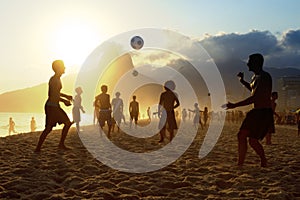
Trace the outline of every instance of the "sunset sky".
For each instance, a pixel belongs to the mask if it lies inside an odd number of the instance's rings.
[[[131,30],[149,27],[171,29],[193,38],[201,38],[223,34],[245,34],[253,30],[268,31],[280,39],[284,33],[292,29],[296,30],[300,28],[300,1],[292,0],[254,0],[250,1],[242,0],[213,1],[191,0],[146,0],[142,1],[138,0],[47,0],[1,0],[0,13],[1,34],[0,41],[0,93],[32,86],[48,81],[52,75],[51,64],[54,59],[64,59],[67,68],[66,74],[76,72],[89,54],[104,41],[115,35]]]

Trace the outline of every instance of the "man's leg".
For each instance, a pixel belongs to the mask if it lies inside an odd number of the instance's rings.
[[[243,165],[246,155],[247,149],[247,137],[249,133],[249,131],[247,130],[240,130],[238,134],[238,158],[239,156],[238,161],[238,165],[241,166]]]
[[[253,138],[249,138],[249,143],[250,145],[260,157],[261,161],[261,167],[266,167],[267,165],[267,159],[266,159],[263,147],[259,142],[258,139]]]
[[[111,119],[108,119],[107,122],[108,128],[108,132],[107,136],[110,140],[111,136],[111,133],[112,123]]]
[[[130,114],[130,129],[132,126],[133,116]]]
[[[78,134],[80,131],[80,127],[79,122],[76,122],[76,128]]]
[[[170,142],[173,140],[174,136],[174,130],[172,128],[170,131]]]
[[[266,138],[265,136],[266,140],[266,143],[267,145],[271,145],[272,144],[271,141],[271,133],[267,133]]]
[[[46,127],[40,136],[37,146],[35,150],[35,152],[40,152],[42,144],[43,144],[48,134],[51,132],[52,128],[53,127]]]
[[[135,129],[137,126],[138,116],[137,114],[134,118],[135,122]]]
[[[62,133],[61,138],[59,144],[59,148],[66,149],[67,149],[67,148],[64,143],[65,140],[68,133],[70,126],[71,128],[72,123],[69,121],[65,123],[63,129],[62,128]]]
[[[164,126],[160,131],[160,138],[159,143],[163,142],[164,140],[166,129]]]

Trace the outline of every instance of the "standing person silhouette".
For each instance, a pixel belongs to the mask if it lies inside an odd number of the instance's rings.
[[[271,97],[271,105],[273,112],[273,113],[276,117],[280,117],[279,116],[276,112],[276,108],[277,104],[276,101],[278,98],[278,93],[276,92],[272,92]],[[275,132],[275,127],[274,122],[269,129],[267,134],[266,137],[266,145],[270,145],[272,144],[271,137],[272,139],[272,134],[276,133]]]
[[[84,114],[85,112],[83,106],[81,104],[82,100],[81,95],[83,92],[81,87],[78,87],[75,89],[76,95],[73,101],[73,108],[72,110],[73,120],[76,124],[76,129],[79,134],[80,132],[80,124],[79,124],[81,120],[81,116],[80,112],[81,110]]]
[[[123,116],[123,101],[120,97],[120,92],[116,92],[115,95],[116,97],[112,99],[111,105],[112,103],[113,116],[114,120],[117,124],[118,129],[118,133],[120,131],[120,127]],[[113,133],[114,131],[114,127],[115,123],[113,123],[112,128]]]
[[[36,122],[34,117],[32,117],[30,122],[30,126],[31,132],[34,132],[35,131],[37,127],[36,126]]]
[[[134,119],[135,127],[137,127],[138,118],[139,114],[139,104],[136,100],[136,96],[135,95],[132,97],[133,99],[130,103],[129,107],[130,119],[130,129],[132,126],[132,122]]]
[[[107,85],[102,85],[101,88],[101,93],[97,96],[95,98],[95,103],[99,105],[100,112],[99,113],[99,119],[98,117],[99,124],[102,130],[105,124],[105,122],[107,122],[108,128],[108,132],[107,137],[110,138],[111,129],[112,125],[111,110],[110,96],[111,95],[107,94],[108,89]]]
[[[201,116],[200,113],[203,112],[199,109],[198,104],[199,103],[194,103],[194,110],[188,109],[188,111],[194,113],[193,123],[195,128],[197,129],[198,128],[198,124],[200,124],[202,129],[203,129],[203,125],[201,120]]]
[[[94,126],[96,123],[98,123],[100,108],[99,107],[99,103],[95,101],[93,103],[94,110],[93,121]]]
[[[174,130],[178,128],[177,125],[174,109],[178,107],[180,104],[177,94],[174,91],[176,87],[175,83],[171,80],[165,82],[164,86],[165,92],[161,93],[159,102],[158,107],[158,115],[160,119],[159,125],[160,133],[160,138],[159,143],[163,142],[164,140],[167,126],[168,124],[168,130],[170,134],[170,140],[171,142],[174,136]]]
[[[203,127],[206,127],[207,125],[208,117],[209,119],[208,108],[206,107],[204,107],[203,116]]]
[[[17,133],[15,130],[15,123],[12,118],[11,116],[9,119],[9,135],[12,133],[10,132]]]
[[[296,112],[296,119],[298,127],[298,136],[300,136],[300,107]]]
[[[264,57],[260,54],[253,54],[249,56],[247,65],[250,71],[254,72],[254,75],[250,84],[244,80],[244,75],[242,72],[238,73],[238,77],[240,78],[240,82],[249,90],[251,91],[251,96],[239,102],[235,103],[228,102],[225,106],[229,109],[247,105],[254,104],[254,108],[247,113],[246,117],[242,123],[240,130],[238,134],[238,152],[239,156],[238,161],[238,166],[243,166],[247,151],[247,138],[249,138],[249,144],[255,151],[259,156],[261,160],[261,167],[267,167],[267,161],[263,147],[259,141],[263,139],[267,133],[269,128],[274,123],[273,116],[273,111],[271,107],[271,98],[270,100],[272,89],[272,78],[269,73],[265,72],[263,68]]]
[[[147,109],[147,113],[148,121],[151,122],[151,111],[149,106]]]
[[[182,118],[183,122],[186,122],[187,112],[188,111],[184,108],[182,111]]]
[[[50,79],[48,85],[49,86],[48,93],[48,98],[44,107],[46,116],[46,123],[45,128],[40,136],[35,152],[40,152],[42,145],[45,140],[47,136],[51,131],[53,127],[55,127],[57,123],[60,124],[64,124],[62,131],[61,138],[58,147],[65,150],[69,149],[64,144],[68,131],[72,124],[69,118],[63,109],[60,107],[59,102],[63,102],[67,106],[71,105],[72,96],[61,93],[62,85],[60,77],[65,73],[65,68],[63,60],[55,60],[52,64],[52,68],[55,73]]]

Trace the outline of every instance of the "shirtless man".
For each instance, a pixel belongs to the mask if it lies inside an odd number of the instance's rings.
[[[112,110],[111,109],[110,96],[108,93],[107,95],[108,87],[107,85],[102,85],[101,88],[101,93],[95,97],[95,103],[99,105],[99,110],[100,108],[99,115],[99,119],[98,117],[99,124],[102,130],[105,124],[105,122],[107,122],[108,128],[108,132],[107,137],[109,138],[111,137],[110,132],[111,134],[112,122],[111,114]]]
[[[171,142],[174,136],[174,130],[178,129],[174,110],[175,109],[180,106],[180,102],[179,102],[177,94],[174,91],[176,87],[175,83],[171,80],[165,82],[164,87],[165,91],[161,93],[159,102],[158,107],[158,116],[160,119],[159,124],[160,134],[160,138],[159,143],[163,142],[165,137],[167,126],[168,124],[168,130],[170,134],[170,142]]]
[[[67,106],[71,105],[72,96],[67,95],[60,92],[62,88],[62,84],[60,79],[61,75],[65,73],[65,68],[64,64],[62,60],[55,60],[52,64],[52,68],[55,73],[50,79],[48,84],[49,86],[48,94],[48,98],[45,105],[46,123],[44,130],[40,136],[35,152],[40,152],[43,143],[47,136],[51,131],[53,127],[55,127],[57,123],[60,124],[64,124],[60,141],[58,147],[61,149],[69,149],[65,146],[64,142],[66,138],[68,131],[72,124],[69,118],[63,109],[60,107],[59,102],[63,102]]]
[[[254,104],[254,109],[250,110],[247,114],[240,128],[238,135],[238,152],[239,156],[238,161],[238,166],[242,166],[244,162],[247,150],[247,138],[249,138],[249,143],[250,145],[260,157],[261,161],[261,167],[267,167],[267,159],[266,159],[263,147],[259,141],[263,139],[267,133],[270,126],[274,123],[273,116],[273,111],[271,105],[272,79],[269,73],[266,72],[262,69],[264,60],[263,56],[260,54],[251,54],[249,58],[247,65],[250,71],[254,72],[254,75],[250,84],[244,80],[244,75],[240,72],[238,75],[240,81],[245,87],[251,91],[251,96],[239,102],[235,103],[228,102],[225,106],[229,109],[247,105]]]
[[[132,125],[132,122],[134,119],[135,127],[137,127],[137,123],[139,115],[139,104],[136,100],[136,96],[135,95],[132,97],[133,99],[130,103],[129,107],[130,119],[130,129]]]

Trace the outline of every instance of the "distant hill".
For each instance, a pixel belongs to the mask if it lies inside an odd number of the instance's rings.
[[[47,98],[48,88],[48,83],[46,82],[32,87],[4,93],[0,95],[0,112],[28,112],[39,113],[44,112],[44,105]],[[70,74],[70,75],[63,77],[62,76],[62,81],[63,87],[62,92],[68,94],[72,94],[73,92],[74,82],[76,78],[76,74]]]
[[[47,81],[45,83],[32,87],[9,92],[4,93],[0,95],[0,112],[34,112],[39,113],[44,112],[44,104],[47,98],[48,86]],[[236,75],[239,71],[245,71],[245,80],[249,81],[252,73],[248,72],[247,66],[240,60],[229,59],[221,62],[215,62],[222,76],[224,82],[228,100],[233,101],[240,100],[249,95],[249,91],[242,87],[237,78]],[[116,83],[125,71],[131,70],[133,66],[130,56],[126,55],[117,61],[118,62],[112,64],[112,68],[105,72],[106,77],[102,81],[110,85],[112,89]],[[180,63],[176,63],[172,66],[179,71],[183,75],[190,78],[193,83],[198,88],[193,88],[200,97],[207,96],[207,88],[201,77],[196,75],[193,71],[189,70],[191,67],[185,61]],[[274,87],[273,90],[277,90],[277,79],[284,76],[291,76],[300,75],[300,70],[293,68],[275,68],[267,67],[264,69],[271,74],[273,78],[273,83]],[[149,100],[144,102],[144,106],[156,103],[156,98],[150,102],[150,98],[144,98],[148,95],[152,95],[158,96],[162,90],[161,86],[156,85],[143,87],[143,90],[136,90],[137,97],[138,96]],[[62,77],[63,88],[62,93],[73,94],[74,92],[74,86],[77,74],[72,74],[70,75],[66,75]],[[72,107],[69,107],[65,110],[70,111]],[[122,70],[111,71],[114,69],[124,69]],[[111,94],[111,98],[113,98],[115,94]],[[123,66],[122,68],[117,66]]]

